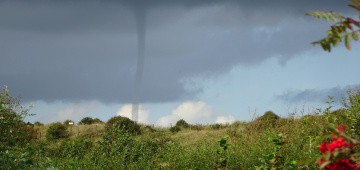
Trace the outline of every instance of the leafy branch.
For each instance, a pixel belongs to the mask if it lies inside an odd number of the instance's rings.
[[[326,51],[330,52],[332,47],[336,47],[339,43],[340,42],[344,42],[345,45],[348,50],[351,50],[351,42],[352,40],[357,41],[359,40],[360,26],[360,21],[358,21],[352,18],[348,17],[344,17],[343,15],[335,13],[331,11],[316,11],[308,13],[305,15],[311,16],[317,19],[321,19],[326,21],[327,22],[331,22],[329,21],[335,22],[335,24],[331,26],[329,30],[327,32],[327,37],[324,38],[318,41],[313,42],[312,44],[317,45],[321,45],[322,49]],[[352,4],[348,5],[351,7],[360,12],[360,0],[352,0]]]

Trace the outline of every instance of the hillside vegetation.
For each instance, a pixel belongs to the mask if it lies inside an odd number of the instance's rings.
[[[22,121],[26,112],[10,102],[11,97],[3,91],[1,101],[1,126],[0,169],[318,169],[326,162],[327,167],[343,165],[335,161],[349,160],[349,166],[355,166],[359,149],[357,141],[360,134],[360,92],[351,92],[342,109],[331,111],[331,106],[321,112],[297,117],[290,116],[285,118],[281,117],[270,111],[250,122],[236,122],[226,125],[219,124],[205,125],[192,125],[181,119],[175,126],[170,128],[160,128],[137,124],[129,119],[121,117],[114,117],[105,123],[97,122],[92,124],[72,125],[61,123],[56,123],[45,125],[38,123],[36,125],[26,124]],[[346,144],[329,152],[323,151],[331,157],[325,157],[319,147],[328,145],[337,138],[341,139]],[[50,132],[53,136],[49,137]]]

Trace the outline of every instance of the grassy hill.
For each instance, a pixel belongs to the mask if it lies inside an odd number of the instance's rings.
[[[331,166],[355,166],[355,162],[359,161],[360,112],[360,92],[349,97],[348,103],[341,109],[334,111],[330,111],[330,107],[319,113],[295,117],[280,117],[271,111],[249,122],[236,122],[226,125],[217,124],[207,125],[189,125],[183,120],[178,122],[173,128],[160,128],[137,124],[126,118],[118,117],[107,123],[99,123],[87,125],[64,125],[60,123],[33,127],[24,124],[19,120],[12,125],[0,124],[8,127],[15,126],[14,130],[3,132],[8,138],[1,138],[0,155],[0,169],[177,169],[319,169],[319,160]],[[24,135],[24,132],[32,132],[34,135]],[[6,110],[2,110],[3,117],[7,114]],[[49,137],[50,130],[54,136]],[[8,120],[4,117],[1,121]],[[63,130],[61,133],[55,130]]]
[[[330,119],[334,125],[347,123],[345,118],[337,113],[331,113],[324,115],[310,115],[297,118],[281,118],[269,119],[262,117],[250,122],[237,122],[226,125],[191,125],[187,128],[180,127],[180,132],[171,132],[170,128],[154,128],[149,126],[141,125],[141,135],[132,135],[118,129],[107,130],[104,124],[80,125],[67,126],[69,137],[53,141],[46,140],[44,136],[36,140],[50,149],[44,153],[51,161],[44,159],[37,160],[38,166],[45,168],[49,164],[60,169],[86,168],[103,169],[154,169],[212,169],[216,168],[231,169],[254,169],[261,166],[272,166],[271,159],[281,155],[278,166],[282,168],[286,164],[293,164],[296,169],[316,168],[316,160],[320,155],[317,147],[324,139],[324,134],[332,134],[327,128]],[[224,136],[229,147],[223,152],[219,142]],[[274,144],[273,140],[279,138],[280,133],[284,142],[280,147]],[[44,135],[49,125],[34,127]],[[227,160],[225,164],[221,165],[223,159]]]

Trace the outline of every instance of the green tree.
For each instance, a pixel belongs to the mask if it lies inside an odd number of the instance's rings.
[[[67,126],[68,125],[71,123],[74,123],[74,121],[68,119],[64,121],[63,124]]]
[[[184,128],[188,128],[191,126],[183,119],[179,119],[181,120],[177,121],[175,126]]]
[[[82,125],[87,124],[88,125],[94,123],[94,119],[90,117],[84,117],[84,118],[80,120],[79,124]]]
[[[97,123],[100,124],[105,123],[103,121],[98,118],[94,118],[93,121],[93,123]]]
[[[324,38],[318,41],[313,42],[314,45],[321,45],[322,49],[326,51],[330,52],[332,47],[336,47],[339,43],[340,42],[344,41],[345,46],[349,50],[351,50],[351,40],[358,41],[359,39],[360,25],[360,21],[352,18],[350,17],[346,17],[340,14],[330,11],[314,11],[306,14],[308,15],[319,19],[323,19],[327,21],[327,22],[331,21],[336,22],[330,28],[327,32],[327,37]],[[360,0],[351,0],[351,4],[349,6],[359,12],[360,12]]]
[[[29,109],[20,105],[20,101],[18,98],[14,98],[10,96],[7,87],[6,87],[0,91],[0,135],[0,150],[10,147],[22,145],[30,141],[33,137],[35,132],[33,128],[27,125],[23,120],[28,114]]]

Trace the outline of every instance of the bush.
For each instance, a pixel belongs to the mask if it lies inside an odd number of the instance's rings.
[[[189,128],[190,126],[185,120],[181,119],[178,121],[177,121],[175,126],[185,128]]]
[[[31,126],[27,126],[23,120],[28,114],[29,110],[20,105],[19,99],[11,97],[8,92],[8,88],[4,88],[4,89],[0,91],[0,146],[0,151],[6,147],[10,147],[17,146],[25,144],[30,141],[33,137],[35,130]]]
[[[106,124],[106,130],[113,128],[121,129],[122,130],[127,132],[131,134],[140,134],[141,130],[140,129],[140,125],[133,121],[128,118],[119,116],[115,116],[108,120],[108,122]]]
[[[36,121],[35,123],[34,121],[34,126],[43,126],[44,124],[38,121]]]
[[[50,140],[54,140],[62,138],[65,138],[69,136],[69,133],[67,131],[67,127],[59,122],[54,123],[50,124],[49,128],[47,129],[46,138],[46,139]]]
[[[85,154],[90,152],[94,145],[93,141],[89,139],[78,138],[71,140],[67,140],[61,143],[59,151],[60,151],[60,156],[63,157],[79,158],[83,158]]]
[[[93,119],[93,123],[97,123],[100,124],[105,123],[103,121],[98,118],[94,118],[96,119]]]
[[[81,125],[86,125],[84,124],[89,125],[93,123],[94,123],[94,119],[90,117],[86,117],[82,119],[81,119],[79,123]]]
[[[197,125],[191,125],[190,128],[191,130],[195,130],[200,131],[205,129],[205,127],[204,126],[200,124],[195,124]]]
[[[71,125],[68,123],[72,123],[70,122],[74,123],[74,121],[67,119],[69,120],[66,120],[62,123],[67,126],[67,125]]]
[[[270,121],[275,120],[279,119],[279,116],[275,114],[275,113],[271,111],[266,111],[268,112],[265,112],[263,116],[260,117],[261,120],[272,120]]]
[[[254,123],[258,124],[258,125],[260,128],[273,127],[275,126],[277,121],[280,117],[273,112],[272,111],[268,111],[264,113],[265,114],[255,120]]]
[[[211,124],[210,127],[212,129],[217,130],[224,127],[224,125],[217,123],[215,124]]]
[[[350,128],[353,134],[353,135],[360,136],[360,90],[356,90],[358,91],[352,91],[348,92],[348,96],[346,101],[344,103],[345,107],[348,112],[348,119],[349,119],[351,123],[351,127]]]
[[[174,133],[178,132],[182,129],[181,128],[177,126],[174,126],[170,128],[170,131]]]

